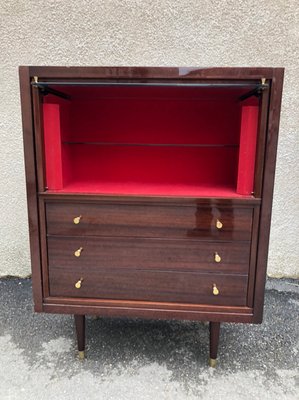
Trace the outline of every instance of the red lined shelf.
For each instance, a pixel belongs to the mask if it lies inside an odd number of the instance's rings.
[[[218,187],[208,186],[199,186],[195,184],[184,185],[182,184],[171,184],[163,183],[159,184],[153,183],[128,182],[112,181],[108,182],[94,181],[74,181],[64,186],[63,189],[57,190],[48,190],[47,193],[75,193],[115,195],[139,195],[162,196],[210,197],[239,198],[254,198],[250,195],[243,195],[236,193],[235,188],[227,186]]]

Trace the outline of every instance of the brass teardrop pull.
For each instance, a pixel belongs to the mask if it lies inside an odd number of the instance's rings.
[[[220,263],[221,262],[221,258],[219,254],[216,252],[215,253],[214,258],[215,262]]]
[[[80,257],[81,255],[81,253],[83,249],[83,247],[80,247],[79,249],[74,252],[74,254],[76,257]]]
[[[82,285],[83,279],[84,278],[80,278],[80,280],[79,280],[75,283],[75,287],[76,289],[80,289]]]
[[[219,295],[219,290],[214,282],[213,287],[213,295],[215,296]]]
[[[216,221],[216,225],[217,229],[222,229],[223,225],[223,224],[218,218]]]
[[[81,215],[79,216],[78,216],[73,219],[73,223],[77,225],[78,224],[79,224],[82,217]]]

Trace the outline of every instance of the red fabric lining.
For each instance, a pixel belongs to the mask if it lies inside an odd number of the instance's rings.
[[[71,182],[61,190],[54,192],[65,193],[90,193],[118,195],[134,195],[167,196],[177,196],[200,197],[222,197],[233,198],[248,197],[236,193],[234,186],[207,186],[192,184],[186,185],[188,184],[146,183],[141,183],[112,181],[108,182],[99,180],[95,181],[76,181]]]
[[[142,183],[146,182],[174,184],[232,185],[236,185],[238,148],[196,148],[164,147],[139,147],[76,145],[70,145],[71,161],[70,165],[72,176],[81,181],[85,180],[115,181]]]
[[[46,177],[47,185],[49,189],[62,189],[63,185],[62,168],[63,168],[62,161],[62,151],[60,121],[60,106],[57,104],[44,104],[43,107],[44,133],[45,154],[46,170]]]
[[[147,88],[131,91],[127,88],[128,99],[116,96],[106,99],[93,96],[93,100],[78,97],[70,102],[55,98],[50,95],[45,98],[48,104],[44,104],[44,121],[47,187],[51,190],[76,193],[94,193],[204,196],[227,197],[235,197],[251,194],[253,182],[253,174],[249,173],[254,165],[255,154],[252,149],[256,139],[256,118],[258,107],[247,106],[243,107],[241,123],[239,104],[232,100],[221,102],[213,100],[196,100],[189,98],[185,89],[183,98],[175,97],[170,93],[162,99],[147,97]],[[83,144],[70,144],[69,142],[89,142],[180,144],[213,144],[234,145],[230,147],[188,147],[110,146]],[[241,150],[239,155],[240,129],[241,124]],[[105,88],[106,97],[109,91]],[[60,104],[50,104],[54,101]],[[238,172],[238,157],[240,171]],[[101,93],[99,88],[97,94]]]
[[[163,100],[143,98],[120,99],[114,98],[94,101],[77,101],[72,103],[72,141],[87,141],[141,143],[170,143],[233,144],[239,144],[240,113],[235,103],[229,102],[223,103],[212,101],[194,101],[186,99],[169,99]]]
[[[256,145],[257,137],[258,119],[258,115],[259,111],[257,106],[242,106],[241,130],[240,143],[239,159],[238,170],[237,193],[243,195],[247,195],[252,193],[254,189],[254,179],[255,165]]]

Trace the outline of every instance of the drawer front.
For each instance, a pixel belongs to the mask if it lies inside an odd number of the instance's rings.
[[[230,240],[249,241],[251,237],[251,232],[253,208],[227,208],[192,206],[157,205],[105,204],[59,203],[46,203],[47,232],[51,235],[113,236],[187,238]]]
[[[117,270],[105,270],[94,268],[78,268],[74,271],[72,268],[58,267],[54,267],[50,269],[50,295],[62,297],[132,300],[163,302],[171,302],[218,305],[246,306],[247,284],[247,277],[240,275],[207,274],[159,271]],[[218,293],[218,296],[212,293]],[[83,278],[81,282],[77,282]],[[78,288],[75,287],[76,283]]]
[[[53,237],[48,237],[48,255],[49,267],[56,266],[75,268],[93,268],[120,269],[158,270],[203,271],[218,273],[228,272],[233,273],[247,274],[249,266],[250,244],[246,242],[201,242],[194,240],[178,240],[131,238],[78,237]]]

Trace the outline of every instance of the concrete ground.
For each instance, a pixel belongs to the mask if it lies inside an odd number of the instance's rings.
[[[7,400],[61,400],[103,400],[146,400],[223,399],[236,400],[249,399],[278,400],[299,398],[298,375],[299,288],[298,281],[284,280],[268,280],[267,287],[264,323],[260,325],[222,324],[219,363],[217,369],[207,367],[208,347],[208,325],[198,322],[186,322],[92,318],[87,318],[87,359],[81,362],[75,358],[76,349],[72,316],[40,314],[33,313],[30,280],[1,279],[0,287],[0,400]]]

